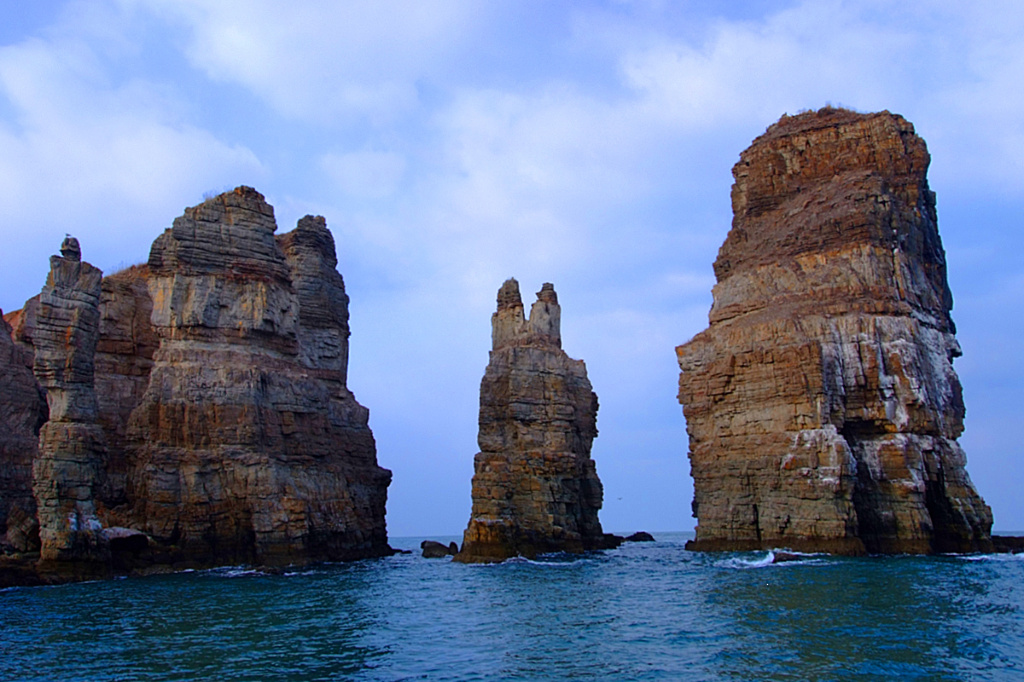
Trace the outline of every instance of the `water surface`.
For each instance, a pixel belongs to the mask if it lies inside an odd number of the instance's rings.
[[[581,557],[559,556],[487,566],[469,566],[408,555],[269,575],[238,568],[42,588],[16,588],[0,592],[0,679],[7,680],[471,680],[665,680],[873,680],[896,677],[913,680],[1024,680],[1024,556],[848,558],[808,556],[794,562],[771,564],[767,553],[697,554],[682,549],[687,534],[656,534],[657,543],[635,543]],[[418,549],[419,538],[392,539],[393,546]]]

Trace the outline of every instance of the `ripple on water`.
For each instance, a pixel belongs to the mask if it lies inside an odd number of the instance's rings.
[[[269,574],[241,568],[45,588],[14,589],[0,593],[0,680],[232,680],[563,679],[684,680],[731,679],[876,679],[892,677],[925,680],[1007,679],[1024,671],[1024,562],[1006,555],[979,557],[840,558],[809,555],[774,565],[770,553],[698,554],[684,551],[682,535],[661,535],[656,543],[634,543],[584,556],[559,555],[486,566],[470,566],[412,555]]]

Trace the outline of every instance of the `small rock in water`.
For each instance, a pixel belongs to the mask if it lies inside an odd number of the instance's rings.
[[[422,556],[425,558],[443,558],[457,553],[457,546],[453,552],[451,545],[447,546],[439,542],[429,540],[425,540],[421,542]]]
[[[801,555],[787,552],[775,551],[773,553],[772,563],[779,563],[797,561],[804,557]]]
[[[625,542],[654,542],[655,538],[649,533],[643,531],[639,531],[632,534],[625,538]]]

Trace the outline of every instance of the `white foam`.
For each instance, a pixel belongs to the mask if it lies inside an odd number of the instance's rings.
[[[743,569],[760,568],[771,565],[774,561],[775,556],[773,551],[769,550],[764,558],[749,559],[738,557],[733,557],[728,559],[723,562],[724,567]]]
[[[967,561],[990,561],[1005,562],[1024,561],[1024,553],[995,553],[991,554],[956,555],[957,557]]]

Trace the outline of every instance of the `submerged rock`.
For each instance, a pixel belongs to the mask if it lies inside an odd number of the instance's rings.
[[[481,386],[478,442],[481,450],[475,457],[471,517],[457,562],[493,562],[520,555],[530,557],[549,552],[574,552],[616,546],[622,539],[604,534],[597,516],[604,496],[590,452],[596,430],[597,397],[591,387],[583,361],[570,359],[561,348],[560,307],[552,284],[544,284],[526,319],[517,281],[511,278],[499,289],[497,311],[492,317],[492,352]]]
[[[859,114],[845,110],[825,109],[782,119],[744,151],[733,170],[733,226],[717,257],[710,327],[676,350],[681,370],[679,396],[686,417],[695,492],[693,508],[698,524],[691,548],[701,550],[745,550],[779,547],[844,554],[990,551],[991,513],[966,474],[964,453],[956,440],[963,430],[964,408],[960,384],[951,363],[960,353],[950,312],[952,304],[932,193],[925,178],[930,156],[909,122],[891,113]]]

